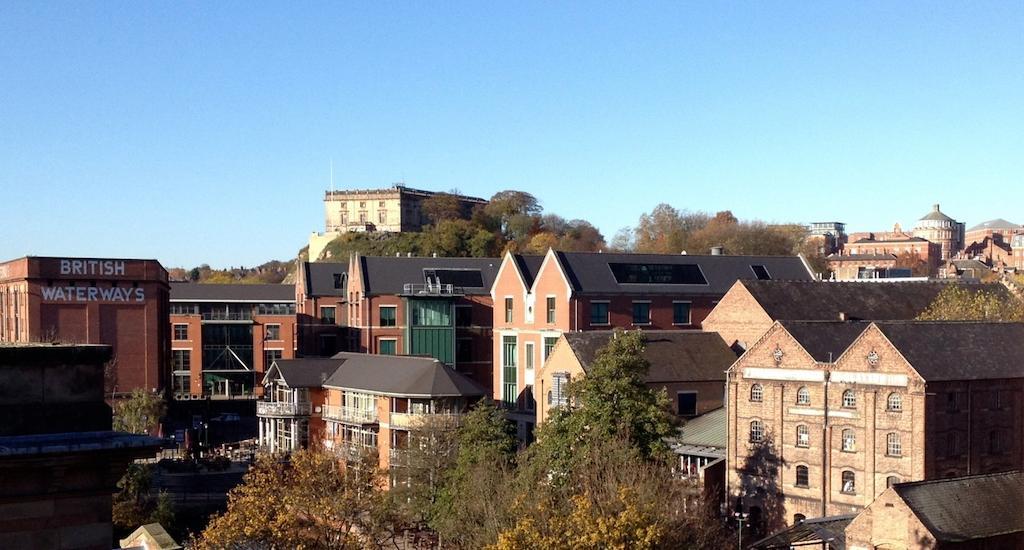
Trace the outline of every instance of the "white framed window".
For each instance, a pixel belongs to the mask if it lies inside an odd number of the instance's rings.
[[[673,325],[691,325],[691,301],[673,301]]]
[[[900,394],[895,392],[889,394],[887,400],[887,410],[891,412],[902,412],[902,398]]]
[[[809,447],[809,430],[807,426],[801,424],[796,427],[796,447]]]
[[[853,471],[842,471],[841,478],[841,492],[847,494],[855,494],[856,490],[855,479],[855,475]]]
[[[281,324],[265,324],[266,332],[266,340],[277,341],[281,340],[281,333],[280,335],[281,328]]]
[[[754,420],[750,422],[750,442],[755,443],[759,443],[764,440],[765,430],[763,422],[759,420]]]
[[[842,408],[856,408],[856,393],[852,390],[845,390],[842,395]]]
[[[854,430],[850,429],[845,429],[841,431],[842,444],[841,451],[850,452],[855,452],[856,448],[856,438]]]
[[[799,405],[810,405],[810,395],[809,391],[807,387],[801,387],[798,389],[796,403]]]
[[[902,456],[902,449],[900,437],[899,433],[888,433],[886,437],[886,452],[887,456],[897,457]]]
[[[763,387],[759,384],[752,384],[750,391],[750,401],[755,402],[763,402]]]
[[[524,342],[524,356],[525,368],[529,371],[534,369],[535,345],[533,342]]]

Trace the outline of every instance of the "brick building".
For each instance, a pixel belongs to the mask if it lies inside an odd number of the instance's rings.
[[[724,403],[725,372],[737,357],[716,334],[694,331],[644,331],[645,341],[644,358],[651,364],[646,383],[653,389],[666,391],[676,414],[682,418],[691,418],[722,407]],[[539,424],[545,421],[551,409],[567,403],[568,399],[565,389],[569,381],[585,376],[601,348],[605,347],[614,336],[615,331],[564,332],[534,378],[537,397],[536,417]]]
[[[990,266],[1015,266],[1017,257],[1024,256],[1024,250],[1012,246],[1014,236],[1024,235],[1024,226],[1012,223],[1003,219],[994,219],[976,225],[966,230],[965,235],[965,245],[962,256],[966,258],[979,260]]]
[[[355,343],[353,350],[371,354],[428,356],[438,359],[487,388],[491,383],[492,363],[491,355],[492,299],[489,291],[499,268],[500,260],[495,258],[378,257],[353,255],[348,270],[348,325]]]
[[[939,245],[940,251],[939,261],[946,260],[954,256],[965,247],[965,224],[956,220],[941,212],[939,204],[935,204],[931,211],[917,221],[913,230],[913,235]]]
[[[298,330],[297,339],[297,354],[306,357],[329,357],[340,351],[352,350],[356,345],[352,334],[348,329],[347,324],[349,319],[347,294],[348,284],[348,263],[326,262],[303,262],[299,265],[295,287]]]
[[[839,254],[828,256],[829,268],[835,274],[835,278],[840,280],[853,279],[876,278],[884,275],[884,271],[902,267],[911,270],[911,275],[924,276],[935,273],[942,260],[942,247],[940,243],[931,242],[921,237],[900,233],[898,227],[891,233],[854,234]],[[912,259],[918,261],[918,265],[912,265]]]
[[[113,350],[112,362],[116,376],[107,376],[108,394],[124,395],[135,389],[163,391],[169,384],[168,274],[157,260],[37,257],[29,256],[0,264],[0,342],[14,343],[59,341],[66,343],[110,344]]]
[[[535,423],[535,412],[529,408],[535,401],[533,389],[537,369],[543,366],[562,333],[620,328],[651,330],[698,330],[702,321],[735,281],[745,279],[811,280],[815,277],[801,257],[764,256],[616,254],[561,252],[550,250],[543,258],[506,254],[490,292],[494,302],[494,355],[493,397],[510,408],[510,415],[518,424],[520,437],[526,439],[528,427]]]
[[[326,191],[324,200],[326,231],[339,233],[371,231],[402,232],[417,232],[430,222],[421,210],[422,201],[437,194],[436,192],[416,189],[397,184],[390,188],[378,189]],[[487,205],[488,201],[481,198],[456,195],[464,215],[468,218],[474,207]]]
[[[215,284],[171,283],[169,328],[172,336],[171,351],[174,399],[181,400],[206,398],[219,399],[254,399],[262,389],[260,382],[266,369],[275,359],[295,357],[297,328],[295,286],[282,284]]]
[[[90,549],[107,550],[113,547],[112,518],[112,494],[117,491],[117,483],[133,460],[154,457],[161,442],[151,437],[112,431],[112,410],[105,401],[104,370],[113,353],[110,345],[29,344],[2,343],[0,347],[0,454],[0,548],[44,550],[57,549]]]
[[[380,467],[386,470],[402,465],[403,451],[408,448],[418,426],[427,421],[455,428],[470,405],[486,394],[484,388],[437,359],[426,357],[400,357],[341,352],[328,359],[302,359],[277,361],[265,378],[266,397],[257,404],[261,447],[271,451],[288,451],[310,445],[322,445],[346,460],[357,460],[368,454],[376,454]]]
[[[808,239],[816,241],[819,243],[818,249],[821,254],[826,256],[841,251],[847,241],[847,235],[845,231],[845,223],[839,222],[813,222],[807,225],[808,233]]]
[[[845,529],[845,548],[852,550],[870,550],[878,548],[991,549],[1019,549],[1024,547],[1024,471],[1000,473],[896,484],[885,491],[853,519]]]
[[[879,321],[874,323],[852,322],[779,321],[731,367],[728,377],[729,440],[728,495],[751,511],[753,523],[769,532],[803,518],[857,513],[895,483],[1024,468],[1024,373],[1018,365],[1024,354],[1024,323]]]
[[[883,284],[868,284],[860,282],[820,281],[745,281],[735,283],[703,322],[703,330],[717,333],[738,352],[745,350],[768,330],[775,321],[892,320],[913,320],[928,308],[947,285],[957,283],[932,281],[902,282],[891,282]],[[963,284],[962,288],[1003,294],[1008,290],[1000,284]]]

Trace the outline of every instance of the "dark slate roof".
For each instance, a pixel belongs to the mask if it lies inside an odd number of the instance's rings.
[[[931,304],[942,289],[956,282],[894,282],[882,284],[874,284],[862,282],[804,281],[745,281],[740,282],[773,320],[840,320],[840,313],[844,313],[847,320],[910,320],[915,318]],[[1006,288],[998,284],[961,284],[965,289],[1004,293]]]
[[[923,242],[927,242],[926,239],[918,237],[906,237],[908,238],[892,239],[885,239],[863,238],[859,239],[851,244],[888,243],[900,243]]]
[[[479,270],[482,278],[482,287],[461,287],[461,291],[468,295],[488,295],[492,286],[501,262],[501,258],[461,258],[439,257],[382,257],[362,256],[359,257],[366,293],[372,295],[392,295],[403,294],[405,284],[423,285],[425,281],[424,269]]]
[[[372,393],[412,397],[421,396],[427,397],[462,396],[473,397],[487,395],[486,390],[468,378],[458,373],[443,363],[433,358],[378,355],[342,352],[330,358],[340,364],[323,386],[366,391]]]
[[[268,370],[266,377],[271,376],[276,370],[284,380],[287,385],[292,388],[309,387],[321,387],[329,376],[337,370],[341,362],[335,359],[302,358],[304,359],[277,359]]]
[[[816,543],[827,542],[829,550],[842,550],[846,549],[845,540],[845,529],[857,515],[855,514],[806,519],[795,525],[756,542],[748,548],[754,550],[787,549],[806,546]]]
[[[1023,227],[1001,218],[990,220],[978,224],[966,230],[968,232],[993,229],[1019,229]]]
[[[273,302],[278,303],[295,301],[295,288],[293,284],[207,284],[172,282],[170,286],[170,301],[176,301],[199,302],[203,301],[212,302]]]
[[[519,271],[522,275],[525,284],[527,288],[531,287],[542,264],[545,256],[541,255],[523,255],[515,254],[513,258]]]
[[[348,262],[305,262],[303,265],[306,278],[306,284],[307,294],[311,296],[346,296],[345,281],[347,276]],[[336,274],[342,275],[342,288],[334,288],[334,278]]]
[[[869,323],[863,322],[816,321],[786,321],[778,321],[816,361],[823,362],[835,361],[867,327]]]
[[[756,265],[764,266],[772,280],[810,280],[814,278],[801,258],[797,256],[688,255],[680,254],[642,254],[555,252],[559,261],[576,292],[590,294],[677,294],[681,293],[692,294],[724,295],[736,280],[753,280],[757,278],[752,267]],[[609,268],[611,263],[698,265],[708,284],[619,284]]]
[[[927,220],[950,221],[954,221],[952,218],[941,212],[939,204],[935,204],[930,212],[921,218],[919,220]]]
[[[953,321],[890,321],[876,323],[879,329],[926,381],[945,381],[983,379],[1024,378],[1024,368],[1020,361],[1024,354],[1024,323]]]
[[[716,333],[693,331],[642,331],[646,338],[644,356],[651,365],[647,378],[648,383],[659,383],[683,381],[725,380],[725,372],[736,359],[736,355]],[[564,332],[564,337],[585,371],[589,369],[599,350],[608,344],[615,331]]]
[[[1002,473],[895,484],[893,489],[922,522],[939,542],[962,542],[1024,531],[1024,472],[1016,471]]]

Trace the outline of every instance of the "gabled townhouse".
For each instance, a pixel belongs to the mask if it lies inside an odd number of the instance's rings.
[[[501,262],[496,258],[382,257],[352,255],[348,270],[348,324],[356,343],[355,351],[374,354],[425,356],[436,358],[485,387],[490,386],[492,370],[492,300],[490,291]]]
[[[895,483],[1024,468],[1024,372],[1019,361],[1024,355],[1024,323],[885,321],[869,322],[809,321],[777,321],[728,371],[729,448],[727,453],[728,499],[751,514],[751,522],[767,533],[803,519],[857,513]]]
[[[324,427],[322,417],[325,394],[323,385],[327,379],[338,367],[339,361],[331,358],[280,359],[273,362],[263,378],[264,398],[255,403],[258,422],[258,441],[261,448],[270,452],[291,452],[323,439]]]
[[[620,328],[651,330],[695,330],[735,281],[743,279],[811,280],[815,277],[801,257],[763,256],[618,254],[559,252],[550,249],[543,258],[506,254],[491,290],[494,305],[494,356],[493,397],[510,408],[510,417],[517,422],[521,440],[528,439],[536,420],[533,390],[537,370],[543,365],[562,333]]]
[[[645,338],[644,358],[651,364],[647,379],[648,386],[655,390],[665,390],[672,404],[673,412],[681,418],[692,418],[722,407],[724,403],[725,373],[735,360],[735,355],[716,334],[697,331],[643,331]],[[543,423],[553,409],[567,403],[568,399],[565,389],[570,381],[584,377],[599,353],[616,335],[615,331],[568,332],[561,334],[549,357],[537,372],[535,386],[537,394],[537,423]]]
[[[349,264],[345,262],[301,262],[298,269],[295,287],[298,330],[297,335],[297,352],[300,357],[329,357],[340,351],[348,351],[356,345],[347,326],[349,317],[347,296],[348,286],[347,274]]]
[[[268,367],[277,359],[295,357],[296,343],[296,298],[294,286],[285,284],[216,284],[170,283],[170,306],[172,393],[175,400],[184,401],[192,399],[249,400],[256,398],[262,390],[260,382]]]
[[[863,320],[913,320],[929,307],[941,291],[954,282],[940,282],[934,281],[877,283],[822,281],[780,281],[740,280],[735,282],[703,322],[703,330],[717,333],[739,353],[761,337],[778,320],[804,321]],[[1007,294],[1007,288],[1000,284],[961,284],[964,289]]]
[[[427,357],[391,356],[341,352],[330,358],[307,358],[277,361],[264,378],[265,397],[257,403],[260,448],[270,452],[288,452],[299,448],[320,447],[333,452],[344,461],[362,460],[364,456],[376,456],[382,470],[401,465],[404,451],[414,442],[417,428],[433,421],[435,427],[456,427],[470,406],[486,394],[486,389],[436,359]]]

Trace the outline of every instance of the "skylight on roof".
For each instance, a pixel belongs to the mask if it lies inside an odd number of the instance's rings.
[[[751,268],[757,280],[771,280],[771,277],[767,270],[765,266],[761,265],[751,265]]]
[[[685,284],[708,285],[707,281],[698,265],[694,264],[614,263],[608,263],[615,280],[620,284]]]
[[[424,269],[424,275],[425,283],[438,283],[444,285],[453,285],[454,287],[469,288],[482,288],[484,285],[481,271],[473,269]]]

